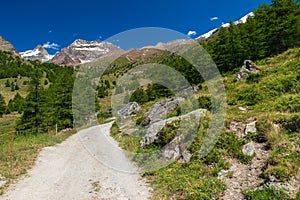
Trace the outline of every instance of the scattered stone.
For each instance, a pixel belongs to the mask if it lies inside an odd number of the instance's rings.
[[[238,137],[241,138],[244,136],[246,125],[240,122],[234,121],[232,121],[230,125],[230,130],[233,132],[237,133]]]
[[[247,144],[243,146],[242,150],[243,154],[249,156],[253,156],[255,152],[255,148],[253,142],[249,142],[251,143],[247,143]]]
[[[245,113],[248,113],[250,111],[246,109],[247,108],[239,107],[239,110]]]
[[[229,170],[225,170],[223,169],[218,173],[218,177],[222,177],[229,173]]]
[[[245,135],[247,135],[249,133],[256,133],[257,131],[256,125],[256,121],[255,121],[253,122],[252,122],[246,125],[245,131]]]
[[[0,174],[0,188],[4,186],[6,183],[6,178],[4,177]]]
[[[139,112],[141,108],[137,102],[130,102],[124,106],[119,112],[118,110],[118,116],[123,119],[125,119],[133,115],[135,115]]]
[[[259,68],[250,60],[246,60],[245,59],[244,64],[240,70],[237,74],[236,79],[237,82],[241,81],[247,78],[250,74],[255,73],[259,71]]]

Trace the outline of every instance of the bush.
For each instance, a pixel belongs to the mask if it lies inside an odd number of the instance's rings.
[[[199,106],[199,107],[204,109],[211,110],[212,106],[211,97],[209,96],[201,96],[198,98]]]

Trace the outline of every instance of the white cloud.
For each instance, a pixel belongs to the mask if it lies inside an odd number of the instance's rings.
[[[193,36],[197,35],[197,32],[195,31],[190,31],[186,34],[189,36]]]
[[[52,30],[49,30],[48,33],[52,33]]]
[[[46,42],[48,43],[43,44],[43,47],[49,49],[59,50],[59,46],[60,47],[58,44],[54,43]]]
[[[213,17],[209,19],[211,20],[209,21],[214,21],[220,19],[217,17]]]

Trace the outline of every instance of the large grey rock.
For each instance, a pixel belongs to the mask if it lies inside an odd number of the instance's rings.
[[[237,82],[241,81],[247,78],[250,74],[255,73],[259,71],[258,67],[250,60],[246,60],[245,59],[244,64],[240,70],[237,74],[236,79]]]
[[[206,109],[198,109],[196,110],[191,112],[185,115],[178,117],[174,117],[167,119],[163,120],[150,124],[149,128],[148,128],[144,137],[141,141],[140,143],[142,148],[151,144],[156,140],[158,139],[158,135],[159,131],[163,129],[166,125],[171,123],[175,121],[184,119],[189,118],[192,116],[195,116],[197,120],[198,119],[201,117],[206,116],[204,115],[208,112],[207,111]]]
[[[255,121],[253,122],[252,122],[246,125],[245,131],[245,135],[247,135],[249,133],[256,133],[257,131],[256,125],[256,121]]]
[[[118,111],[118,116],[123,119],[125,119],[133,115],[137,114],[140,110],[141,108],[137,102],[129,102],[129,103],[125,105],[122,109]]]
[[[247,143],[247,144],[243,146],[242,150],[243,154],[249,156],[253,156],[255,152],[255,148],[253,142],[249,142],[251,143]]]
[[[180,104],[180,103],[184,101],[186,99],[179,97],[175,98],[164,99],[156,103],[151,107],[150,111],[145,114],[145,119],[143,123],[143,126],[147,126],[150,124],[161,121],[161,120],[166,119],[167,115],[174,111]]]

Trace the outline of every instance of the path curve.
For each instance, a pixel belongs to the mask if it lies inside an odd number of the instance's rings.
[[[151,189],[147,185],[141,178],[136,167],[127,159],[123,152],[109,135],[109,131],[112,123],[93,127],[83,130],[72,136],[62,143],[52,147],[47,147],[42,150],[37,158],[36,165],[29,171],[28,176],[22,179],[17,183],[9,188],[6,194],[0,196],[0,200],[78,200],[119,199],[144,200],[149,198]],[[114,170],[116,169],[124,169],[122,170]]]

